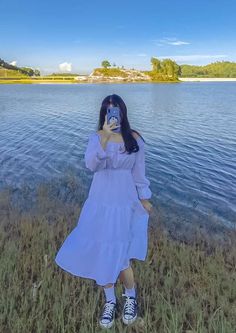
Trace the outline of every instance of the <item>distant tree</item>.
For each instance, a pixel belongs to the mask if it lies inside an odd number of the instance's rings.
[[[163,59],[162,64],[162,70],[163,74],[168,76],[170,77],[174,77],[174,62],[173,64],[172,60],[168,59]]]
[[[120,67],[123,69],[125,69],[123,65]]]
[[[152,70],[156,72],[161,72],[162,68],[161,67],[161,61],[158,59],[153,57],[151,58]]]
[[[180,65],[177,65],[178,67],[177,71],[177,75],[178,77],[182,75],[182,69]]]
[[[31,68],[25,67],[21,67],[22,70],[26,72],[29,76],[33,76],[34,74],[34,70]]]
[[[153,73],[160,74],[164,75],[169,77],[176,78],[180,75],[181,71],[181,69],[179,65],[174,61],[170,59],[163,59],[162,61],[154,57],[151,58],[152,69]]]
[[[113,63],[113,67],[116,67],[116,65],[117,64]]]
[[[39,70],[37,69],[34,70],[34,75],[36,76],[40,76],[41,75]]]
[[[104,60],[104,62],[103,60],[101,64],[103,68],[107,68],[112,66],[111,65],[109,61],[108,60]]]

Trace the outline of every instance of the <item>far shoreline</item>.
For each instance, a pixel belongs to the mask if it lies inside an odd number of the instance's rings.
[[[185,77],[187,78],[179,78],[180,81],[185,82],[227,82],[227,81],[231,82],[236,81],[236,78],[199,78],[195,77],[193,78],[189,78]]]
[[[180,80],[176,81],[143,81],[145,80],[137,81],[132,81],[110,80],[100,80],[102,81],[96,80],[85,80],[81,81],[77,80],[67,80],[69,81],[63,80],[41,80],[43,81],[35,80],[14,80],[16,79],[2,80],[0,78],[0,84],[54,84],[104,84],[104,83],[108,84],[112,84],[116,83],[121,84],[121,83],[125,84],[136,83],[148,83],[146,84],[160,83],[164,84],[171,83],[196,82],[236,82],[236,78],[208,78],[186,77],[184,78],[177,78]]]

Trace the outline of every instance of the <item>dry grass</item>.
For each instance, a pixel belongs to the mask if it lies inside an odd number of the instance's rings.
[[[49,198],[47,188],[43,186],[38,189],[36,202],[37,210],[29,210],[24,212],[14,206],[11,199],[12,193],[8,190],[2,192],[0,198],[1,219],[0,248],[1,253],[0,264],[0,282],[1,286],[0,303],[0,332],[7,333],[20,332],[32,333],[40,332],[67,333],[78,332],[84,333],[102,332],[98,325],[98,320],[104,300],[104,296],[102,288],[96,285],[94,280],[79,278],[70,275],[60,269],[54,262],[54,257],[63,240],[75,225],[78,218],[81,206],[63,203],[59,200]],[[135,275],[139,308],[139,319],[130,327],[126,328],[119,317],[110,332],[193,333],[235,333],[236,321],[236,243],[235,232],[229,233],[227,242],[223,245],[219,245],[217,241],[200,232],[196,234],[195,239],[188,244],[182,241],[171,239],[160,218],[157,227],[150,225],[149,234],[149,249],[147,258],[145,262],[133,261],[132,265]],[[116,292],[121,312],[122,306],[121,302],[122,284],[118,279],[116,286]],[[73,181],[70,185],[73,190]]]

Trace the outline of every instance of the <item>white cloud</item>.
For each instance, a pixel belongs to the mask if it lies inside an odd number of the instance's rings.
[[[10,65],[16,66],[17,62],[18,61],[14,61],[10,62]]]
[[[220,55],[207,55],[195,54],[193,55],[182,55],[172,56],[166,55],[168,56],[158,56],[157,58],[165,59],[167,58],[171,58],[177,61],[196,61],[208,59],[215,59],[228,57],[228,55],[218,54]]]
[[[61,63],[59,66],[59,69],[62,71],[67,72],[71,72],[72,70],[72,64],[71,63],[63,62],[65,63]]]
[[[190,43],[185,41],[179,40],[178,40],[175,38],[170,38],[166,37],[166,38],[154,40],[152,40],[155,44],[156,45],[160,46],[168,44],[167,45],[181,46],[179,45],[189,45]]]
[[[139,53],[141,54],[137,54],[137,56],[142,57],[146,57],[148,55],[144,53]]]
[[[174,41],[176,42],[171,42],[168,44],[173,45],[178,45],[176,46],[181,45],[186,45],[191,44],[189,42],[179,41]]]
[[[229,56],[226,54],[192,54],[188,55],[178,55],[174,56],[170,55],[162,56],[158,56],[155,58],[162,59],[170,59],[174,60],[178,63],[190,63],[194,64],[199,63],[199,64],[204,62],[204,60],[214,60],[212,61],[222,60],[222,58],[226,58]]]

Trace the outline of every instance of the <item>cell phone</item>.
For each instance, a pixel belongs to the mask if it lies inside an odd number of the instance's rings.
[[[119,126],[121,121],[120,110],[120,108],[118,107],[111,106],[107,108],[107,123],[109,124],[114,123]],[[114,132],[120,132],[120,127],[118,127],[111,130]]]

